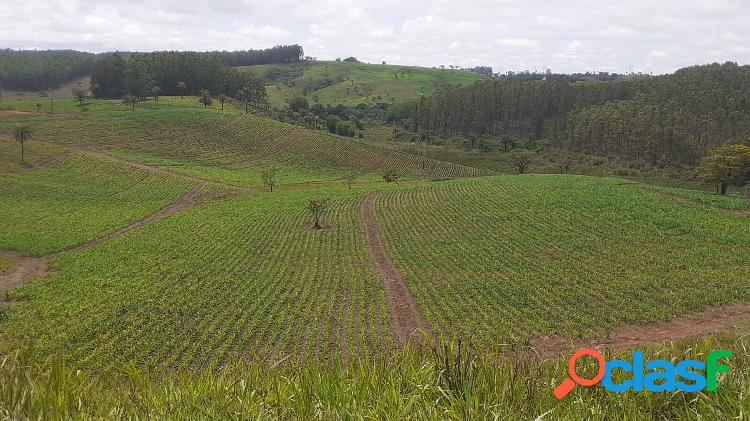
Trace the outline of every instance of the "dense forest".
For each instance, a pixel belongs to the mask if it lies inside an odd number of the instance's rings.
[[[91,81],[92,94],[97,97],[108,98],[118,98],[128,94],[138,98],[155,95],[195,95],[204,88],[214,95],[223,94],[232,96],[243,87],[249,87],[260,96],[265,96],[264,84],[262,80],[250,72],[240,72],[228,66],[210,54],[194,52],[173,52],[139,53],[131,53],[126,61],[119,53],[108,55],[95,63]]]
[[[304,52],[303,47],[296,45],[281,45],[266,49],[256,50],[234,51],[214,51],[207,53],[217,58],[229,66],[240,66],[297,62],[302,60],[304,56]]]
[[[733,62],[685,68],[670,75],[651,77],[635,77],[621,80],[569,82],[556,80],[534,81],[483,81],[467,87],[451,87],[434,96],[394,106],[389,115],[390,120],[412,130],[441,135],[472,135],[488,137],[518,137],[545,141],[551,145],[586,153],[620,156],[654,162],[664,161],[694,164],[707,154],[710,148],[726,143],[742,143],[748,141],[747,134],[750,130],[750,66],[739,66]]]
[[[122,88],[116,78],[122,78],[121,66],[131,56],[139,56],[141,61],[146,60],[158,79],[156,84],[167,94],[174,94],[173,82],[177,79],[187,82],[190,89],[208,88],[213,92],[234,92],[237,76],[228,70],[226,66],[234,66],[296,62],[302,60],[304,52],[300,45],[280,45],[268,49],[237,51],[138,53],[125,52],[115,53],[119,58],[112,60],[113,53],[95,54],[70,50],[0,50],[0,88],[24,91],[39,91],[57,88],[63,84],[96,72],[99,86],[96,90],[97,96],[119,96],[115,88]],[[174,66],[187,67],[183,70],[175,69]],[[218,74],[205,73],[214,71]]]
[[[0,51],[0,88],[13,90],[38,91],[57,88],[61,85],[70,81],[90,74],[96,58],[95,54],[70,50],[24,51],[6,49]]]

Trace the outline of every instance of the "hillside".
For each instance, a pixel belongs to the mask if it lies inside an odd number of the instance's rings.
[[[319,102],[325,105],[343,104],[352,106],[357,104],[383,102],[390,103],[413,99],[423,95],[432,95],[438,90],[449,86],[466,85],[487,78],[476,73],[462,70],[426,68],[422,67],[326,61],[278,65],[272,64],[240,67],[241,70],[251,71],[265,79],[267,83],[267,94],[270,105],[277,107],[285,107],[288,99],[294,96],[305,96],[310,103]]]

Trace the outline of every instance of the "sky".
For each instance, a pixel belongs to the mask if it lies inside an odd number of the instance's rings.
[[[586,71],[668,73],[685,66],[715,62],[734,61],[744,65],[750,63],[750,7],[747,0],[538,0],[452,0],[382,0],[374,1],[340,0],[299,1],[295,0],[218,0],[211,1],[173,0],[86,1],[79,0],[0,0],[0,48],[27,49],[74,49],[86,51],[229,50],[264,48],[279,44],[301,44],[307,55],[323,60],[352,56],[367,62],[426,66],[455,65],[463,67],[492,66],[495,72],[522,71],[582,72]]]

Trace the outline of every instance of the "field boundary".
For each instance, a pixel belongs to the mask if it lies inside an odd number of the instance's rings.
[[[365,229],[365,234],[370,256],[380,272],[384,287],[390,327],[396,344],[401,347],[409,343],[417,344],[422,342],[421,330],[434,337],[432,330],[419,311],[416,301],[403,280],[400,273],[393,262],[387,254],[379,232],[373,212],[373,203],[376,193],[370,193],[362,203],[361,211]]]
[[[616,351],[631,349],[641,346],[658,345],[668,341],[678,340],[699,337],[706,337],[731,325],[739,322],[750,321],[750,305],[731,305],[722,307],[713,307],[696,314],[681,316],[665,321],[652,323],[620,326],[611,331],[606,338],[586,341],[575,341],[570,339],[545,337],[538,340],[532,348],[544,355],[557,355],[583,347],[605,349]]]
[[[159,210],[108,234],[80,244],[68,247],[62,250],[35,257],[25,256],[15,252],[5,251],[0,251],[0,255],[11,259],[15,262],[16,266],[13,272],[0,277],[0,290],[8,290],[17,288],[35,278],[42,276],[46,273],[48,259],[86,249],[123,235],[154,221],[200,205],[200,191],[206,186],[205,182],[200,181],[195,183],[191,189],[182,195],[178,199]]]

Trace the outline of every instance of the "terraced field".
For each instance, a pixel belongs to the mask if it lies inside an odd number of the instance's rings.
[[[385,192],[377,196],[374,205],[376,217],[387,250],[416,299],[419,309],[436,331],[468,338],[478,347],[495,349],[502,343],[531,344],[543,336],[577,338],[606,337],[613,327],[662,320],[708,308],[750,300],[750,291],[745,287],[750,275],[750,224],[747,219],[720,209],[673,201],[616,180],[571,176],[506,176],[471,180],[461,180]]]
[[[265,167],[274,166],[279,168],[282,183],[301,183],[315,181],[341,179],[352,171],[362,176],[369,174],[379,177],[384,170],[396,170],[405,178],[443,178],[485,175],[491,172],[392,151],[319,131],[314,131],[256,116],[227,111],[166,107],[158,110],[107,110],[88,113],[6,116],[0,120],[0,135],[4,133],[9,137],[14,127],[23,124],[30,126],[34,133],[34,140],[61,145],[103,149],[133,160],[169,167],[176,171],[224,183],[249,187],[261,187],[260,174]]]
[[[3,195],[0,205],[0,250],[20,252],[31,255],[40,255],[59,250],[97,238],[158,210],[172,202],[188,190],[193,183],[180,178],[136,169],[132,167],[79,154],[74,154],[43,167],[29,169],[18,172],[0,174],[0,185]]]
[[[53,259],[50,264],[57,272],[34,281],[13,295],[19,302],[11,306],[8,320],[0,324],[2,336],[34,338],[40,352],[63,353],[82,367],[101,368],[131,362],[146,368],[215,366],[244,357],[279,357],[289,354],[302,358],[323,360],[375,354],[392,348],[381,282],[366,249],[359,209],[363,192],[355,190],[311,190],[247,195],[195,208],[152,223],[133,232],[88,249]],[[328,229],[310,231],[306,200],[323,195],[331,200],[325,220]]]

